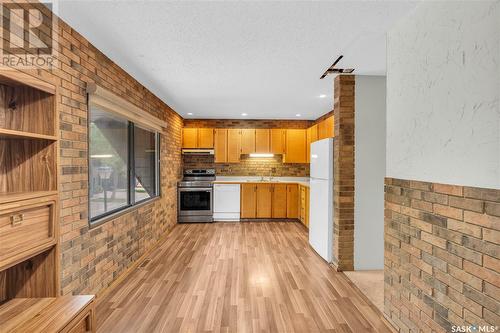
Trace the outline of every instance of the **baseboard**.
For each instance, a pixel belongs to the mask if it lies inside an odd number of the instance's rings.
[[[335,271],[339,272],[343,272],[342,271],[338,265],[337,263],[332,262],[329,264]]]

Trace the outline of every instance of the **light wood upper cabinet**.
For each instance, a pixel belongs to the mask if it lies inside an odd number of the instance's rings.
[[[213,128],[183,128],[183,133],[182,148],[186,148],[190,149],[195,148],[214,148],[214,132]]]
[[[241,147],[241,134],[239,129],[227,129],[227,162],[230,163],[237,163],[240,161]]]
[[[197,148],[198,136],[198,129],[196,128],[183,128],[183,134],[182,147],[185,148]]]
[[[255,153],[255,129],[242,129],[241,132],[241,154],[246,154]]]
[[[325,126],[327,137],[334,137],[334,116],[332,115],[324,120],[325,124],[326,122]]]
[[[311,143],[315,142],[318,138],[317,134],[317,125],[315,124],[307,129],[306,134],[306,162],[309,163],[310,163],[310,151]]]
[[[334,137],[334,116],[330,116],[322,121],[318,124],[318,140],[320,140],[326,138]]]
[[[272,195],[272,218],[287,218],[287,184],[273,184]]]
[[[317,141],[318,139],[318,126],[319,125],[315,124],[308,129],[308,134],[310,138],[311,143]]]
[[[198,143],[197,148],[214,148],[214,129],[212,128],[199,128],[198,131]]]
[[[241,210],[240,215],[241,218],[256,218],[257,188],[256,184],[241,184],[241,191],[240,198],[241,202],[240,209]]]
[[[286,163],[307,163],[306,133],[306,129],[286,129],[286,151],[284,161]]]
[[[255,152],[258,153],[269,153],[271,152],[270,145],[270,131],[272,130],[266,129],[256,129],[255,132]]]
[[[227,147],[227,129],[215,129],[214,140],[215,163],[226,163],[227,161],[228,152]]]
[[[272,197],[272,184],[256,184],[257,188],[256,193],[257,193],[256,204],[256,218],[272,218],[272,204],[273,206]]]
[[[296,184],[288,184],[287,187],[287,218],[298,218],[299,216],[299,209],[298,205],[299,205],[298,185]]]
[[[284,154],[285,152],[285,136],[286,130],[282,129],[271,129],[270,132],[270,152],[276,154]]]

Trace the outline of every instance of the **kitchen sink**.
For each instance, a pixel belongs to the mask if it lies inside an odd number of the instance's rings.
[[[257,180],[246,180],[246,182],[271,182],[276,183],[280,182],[279,180],[269,179],[261,179]]]

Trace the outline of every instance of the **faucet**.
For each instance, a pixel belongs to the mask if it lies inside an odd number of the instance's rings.
[[[273,168],[271,168],[269,174],[269,181],[272,181],[273,177]]]

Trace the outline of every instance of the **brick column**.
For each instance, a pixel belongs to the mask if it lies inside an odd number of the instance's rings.
[[[334,153],[334,233],[333,264],[337,270],[353,270],[354,226],[354,166],[355,126],[354,122],[355,108],[354,102],[355,86],[355,75],[338,75],[334,81],[334,124],[335,130]]]

